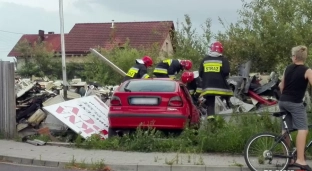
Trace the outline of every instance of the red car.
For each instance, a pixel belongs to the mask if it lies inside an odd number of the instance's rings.
[[[187,123],[192,126],[198,126],[200,122],[200,118],[199,113],[196,107],[193,103],[192,99],[185,85],[180,82],[168,79],[159,79],[155,78],[153,79],[134,79],[126,81],[116,90],[111,98],[108,116],[109,122],[109,137],[117,135],[117,132],[122,132],[131,130],[135,130],[139,126],[145,127],[151,126],[156,129],[160,130],[177,131],[182,131]]]

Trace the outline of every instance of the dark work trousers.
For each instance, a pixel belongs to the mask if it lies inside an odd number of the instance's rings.
[[[206,99],[205,104],[207,108],[207,116],[210,116],[215,114],[215,96],[207,95],[203,97]]]
[[[169,75],[167,74],[153,73],[156,78],[169,78]]]

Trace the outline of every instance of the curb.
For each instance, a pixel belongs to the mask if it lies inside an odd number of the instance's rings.
[[[249,169],[244,167],[232,166],[215,166],[193,165],[151,165],[129,164],[105,164],[108,166],[113,170],[111,171],[191,171],[226,171],[249,171]],[[46,161],[45,160],[31,159],[25,158],[15,157],[0,155],[0,162],[8,162],[17,164],[30,165],[38,166],[53,167],[64,168],[70,164],[69,162]]]

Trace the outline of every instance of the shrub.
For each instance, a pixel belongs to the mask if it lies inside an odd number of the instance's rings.
[[[280,122],[279,118],[273,118],[267,114],[259,115],[254,114],[246,115],[239,115],[235,114],[231,118],[229,122],[225,122],[223,117],[221,117],[215,121],[211,122],[205,122],[199,130],[190,129],[186,128],[179,136],[175,137],[171,135],[166,136],[161,132],[153,129],[143,130],[139,128],[137,130],[134,134],[126,135],[122,137],[116,137],[104,140],[101,140],[98,136],[94,136],[84,141],[79,136],[76,141],[77,147],[92,149],[114,150],[129,151],[152,152],[198,152],[196,153],[208,152],[242,153],[245,143],[251,136],[261,132],[271,132],[280,133]]]

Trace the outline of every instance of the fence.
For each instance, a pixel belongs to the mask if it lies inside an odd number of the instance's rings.
[[[5,138],[9,138],[11,139],[16,137],[16,102],[15,83],[15,72],[14,63],[9,62],[5,61],[0,61],[0,132]]]

